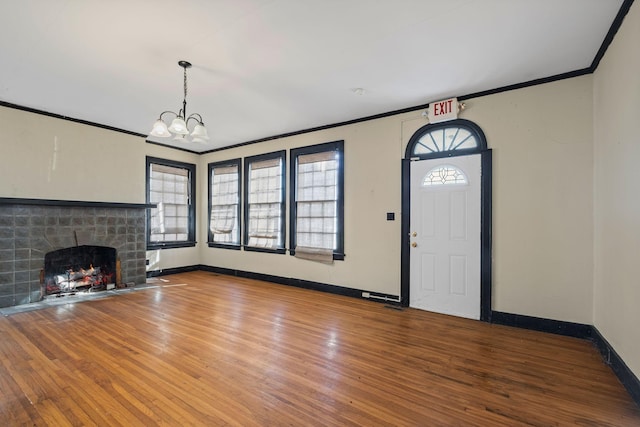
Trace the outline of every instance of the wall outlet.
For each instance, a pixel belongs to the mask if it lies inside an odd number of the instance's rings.
[[[362,292],[362,297],[365,298],[370,298],[370,293],[368,292]]]

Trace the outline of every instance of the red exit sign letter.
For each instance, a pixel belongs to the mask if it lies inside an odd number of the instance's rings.
[[[444,100],[435,102],[429,104],[428,113],[429,123],[436,123],[456,119],[458,112],[458,103],[457,98],[452,98]]]

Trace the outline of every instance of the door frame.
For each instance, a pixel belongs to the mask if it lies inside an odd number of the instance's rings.
[[[408,307],[410,299],[410,232],[411,190],[410,169],[412,161],[460,156],[475,154],[481,154],[481,209],[480,268],[480,320],[490,322],[492,313],[492,192],[492,150],[487,148],[486,139],[483,132],[475,123],[460,118],[452,121],[424,126],[414,133],[407,146],[401,169],[402,179],[401,203],[402,207],[401,224],[401,306]],[[448,126],[461,126],[472,132],[478,141],[478,147],[471,149],[438,152],[422,156],[414,156],[413,151],[421,136],[427,132],[439,128],[443,128]]]

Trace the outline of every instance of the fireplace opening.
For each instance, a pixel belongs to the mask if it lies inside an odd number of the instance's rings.
[[[59,295],[81,291],[98,291],[112,288],[116,281],[116,249],[111,247],[83,245],[56,250],[45,254],[44,271],[44,286],[46,295]]]

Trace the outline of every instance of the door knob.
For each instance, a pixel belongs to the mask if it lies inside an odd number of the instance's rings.
[[[411,246],[415,248],[416,246],[417,248],[417,242],[413,242],[412,241]]]
[[[415,231],[411,233],[412,238],[413,237],[416,237],[417,235],[417,231],[416,233]]]

